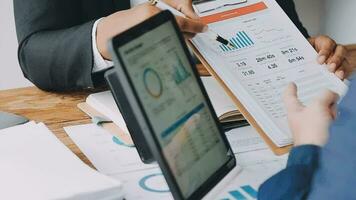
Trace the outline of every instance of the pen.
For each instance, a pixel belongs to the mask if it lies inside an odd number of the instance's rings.
[[[185,15],[167,4],[159,0],[149,0],[150,3],[155,6],[162,10],[167,10],[171,11],[174,15],[182,17],[185,17]],[[220,43],[230,47],[231,48],[235,49],[237,47],[234,45],[226,39],[222,37],[218,34],[214,32],[210,29],[208,29],[206,33],[213,39]]]

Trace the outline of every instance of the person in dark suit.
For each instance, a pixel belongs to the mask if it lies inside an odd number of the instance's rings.
[[[108,39],[157,13],[159,9],[146,3],[134,6],[130,4],[138,4],[139,0],[102,0],[30,0],[14,0],[14,7],[16,27],[19,44],[18,53],[19,62],[25,77],[43,90],[62,91],[91,88],[103,81],[103,71],[112,65],[111,58],[106,45]],[[338,45],[331,39],[324,36],[310,37],[300,21],[296,12],[293,0],[278,0],[278,2],[299,29],[310,41],[320,54],[319,59],[320,63],[329,63],[330,70],[336,73],[340,78],[344,78],[346,74],[344,67],[346,49],[342,46]],[[195,34],[207,30],[206,25],[202,24],[192,8],[192,0],[163,0],[185,14],[189,18],[176,17],[182,31],[191,37]]]
[[[59,91],[71,90],[94,87],[96,84],[101,83],[103,79],[103,75],[102,71],[109,67],[112,63],[105,64],[111,59],[106,46],[108,39],[154,15],[160,11],[159,9],[146,3],[130,8],[131,3],[139,4],[140,0],[55,0],[14,0],[14,7],[16,27],[19,44],[18,55],[20,65],[25,76],[38,87],[44,90]],[[178,9],[191,19],[187,19],[180,17],[176,18],[183,32],[189,33],[189,35],[203,31],[206,26],[197,20],[195,15],[192,11],[191,1],[187,0],[167,0],[166,2]]]
[[[284,99],[288,114],[289,124],[294,137],[294,147],[290,153],[288,161],[287,167],[269,179],[259,189],[259,199],[264,200],[280,200],[284,199],[301,200],[308,199],[312,200],[329,199],[356,199],[356,190],[353,189],[356,182],[356,159],[354,155],[356,151],[356,137],[355,133],[356,127],[356,108],[355,104],[356,94],[356,77],[353,78],[347,94],[340,103],[337,110],[335,106],[339,96],[329,90],[308,107],[303,106],[299,101],[297,97],[297,87],[293,84],[286,90]]]

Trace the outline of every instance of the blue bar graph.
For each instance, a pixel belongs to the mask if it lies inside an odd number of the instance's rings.
[[[247,200],[247,199],[243,194],[236,190],[232,191],[229,192],[231,196],[233,196],[235,200]]]
[[[230,46],[224,45],[219,45],[220,49],[224,52],[240,49],[255,45],[254,44],[254,43],[250,36],[244,31],[240,31],[236,33],[236,36],[228,40],[233,44],[234,44],[235,48],[231,48]]]
[[[222,200],[247,200],[252,198],[253,199],[257,199],[257,193],[258,193],[256,189],[255,189],[250,185],[246,185],[239,187],[233,190],[229,191],[227,195],[230,197],[221,199]]]
[[[251,196],[252,197],[257,199],[257,191],[249,185],[244,185],[246,186],[241,186],[241,189]]]

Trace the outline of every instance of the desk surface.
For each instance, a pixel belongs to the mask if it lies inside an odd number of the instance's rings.
[[[89,117],[77,108],[77,104],[85,101],[86,97],[91,93],[102,91],[105,89],[92,90],[70,93],[51,93],[42,91],[34,87],[0,91],[0,111],[8,112],[24,116],[34,121],[45,123],[54,134],[70,149],[82,160],[87,164],[93,167],[93,166],[83,153],[79,149],[64,131],[63,127],[91,123],[91,121]],[[201,75],[209,75],[202,65],[198,65],[198,70]]]

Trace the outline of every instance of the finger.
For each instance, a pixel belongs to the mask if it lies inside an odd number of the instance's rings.
[[[177,23],[178,23],[180,28],[182,32],[191,33],[199,33],[207,31],[208,29],[207,25],[204,24],[197,20],[194,20],[185,18],[178,16],[176,16]]]
[[[192,6],[192,4],[181,4],[177,6],[177,10],[181,12],[186,16],[189,18],[197,20],[201,19],[199,17],[194,10]]]
[[[331,69],[333,73],[334,72],[339,68],[343,65],[342,64],[346,57],[347,53],[347,51],[345,47],[340,45],[338,45],[335,50],[332,56],[328,59],[327,63],[330,67],[330,71]]]
[[[318,55],[318,60],[319,64],[324,64],[330,56],[334,51],[336,47],[336,43],[331,39],[327,37],[322,37],[318,39],[317,38],[315,42],[315,46],[317,50],[318,51],[319,51]]]
[[[194,33],[183,33],[184,37],[184,38],[188,40],[193,38],[193,36],[194,38],[196,34]]]
[[[331,108],[331,115],[333,120],[335,120],[337,117],[337,107],[335,103]]]
[[[342,69],[344,73],[344,78],[348,78],[354,71],[354,67],[353,66],[348,60],[349,59],[345,59],[342,65]]]
[[[340,80],[344,80],[345,78],[345,72],[342,70],[337,70],[335,73],[335,74]]]
[[[315,48],[315,37],[311,37],[309,38],[308,39],[309,43]]]
[[[304,107],[300,101],[298,100],[297,93],[297,87],[295,83],[290,83],[287,87],[285,91],[284,92],[283,96],[283,100],[288,112],[294,112],[299,110],[303,108]]]
[[[336,93],[330,90],[326,90],[328,91],[325,91],[323,95],[319,97],[318,101],[316,102],[323,106],[325,106],[329,107],[336,103],[338,101],[339,97],[340,96]]]

